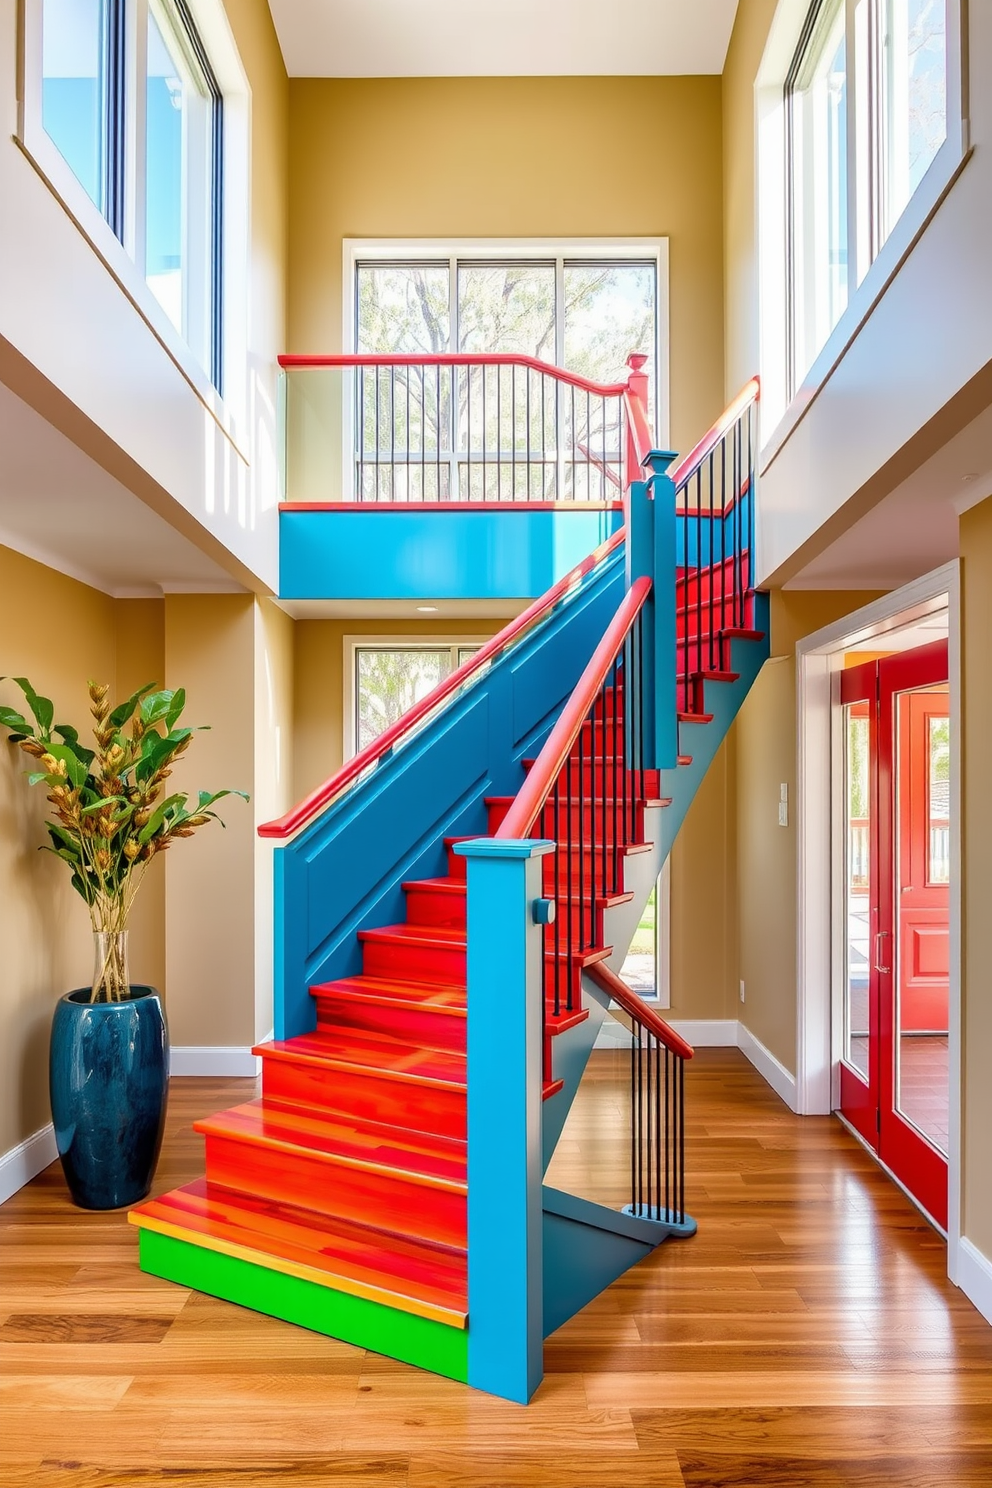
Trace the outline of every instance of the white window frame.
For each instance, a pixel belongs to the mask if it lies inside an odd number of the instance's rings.
[[[787,382],[789,358],[787,227],[786,215],[789,190],[784,86],[810,6],[810,0],[779,0],[755,84],[756,218],[758,233],[759,329],[764,443],[759,456],[759,473],[767,468],[807,412],[923,232],[970,157],[969,123],[964,114],[964,0],[947,0],[947,123],[945,139],[918,187],[869,265],[859,245],[858,195],[864,196],[864,181],[859,182],[858,128],[848,128],[848,178],[849,290],[847,307],[791,398]],[[848,89],[852,109],[857,87],[854,52],[859,0],[847,0]]]
[[[669,238],[629,238],[554,239],[536,238],[479,238],[343,239],[342,252],[342,353],[355,353],[355,299],[356,267],[359,262],[382,260],[448,260],[453,272],[456,260],[466,258],[520,260],[540,259],[557,262],[568,259],[652,260],[656,266],[657,287],[655,364],[657,371],[657,427],[654,432],[659,447],[670,447],[670,411]],[[564,333],[563,318],[558,307],[556,338],[560,352]]]
[[[343,758],[346,762],[356,754],[357,651],[361,649],[441,650],[449,647],[454,653],[457,647],[482,646],[492,638],[492,631],[482,635],[449,633],[430,635],[420,633],[357,635],[346,634],[343,639]]]
[[[42,110],[42,38],[43,0],[22,0],[21,50],[19,74],[17,144],[188,383],[227,435],[247,459],[247,419],[250,406],[246,329],[247,321],[250,145],[250,88],[221,0],[186,0],[222,94],[224,112],[222,242],[224,396],[215,388],[210,375],[151,290],[144,275],[144,238],[143,142],[144,80],[144,21],[147,7],[139,0],[126,0],[126,54],[125,217],[122,243],[44,128]]]

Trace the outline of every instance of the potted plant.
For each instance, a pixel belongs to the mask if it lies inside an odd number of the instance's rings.
[[[107,684],[88,683],[96,749],[84,747],[74,726],[56,723],[53,701],[39,695],[26,678],[16,678],[34,722],[12,708],[0,706],[0,721],[16,744],[37,762],[28,782],[45,786],[51,811],[46,849],[68,864],[73,886],[87,904],[94,936],[94,968],[91,986],[67,992],[56,1005],[50,1047],[50,1094],[59,1156],[72,1197],[81,1208],[108,1209],[136,1203],[149,1192],[162,1136],[168,1081],[168,1034],[162,1003],[154,987],[129,983],[127,949],[128,923],[133,900],[153,859],[218,816],[212,805],[233,791],[199,792],[194,805],[185,793],[166,793],[173,766],[188,748],[194,729],[179,725],[186,694],[147,684],[115,708],[110,705]]]

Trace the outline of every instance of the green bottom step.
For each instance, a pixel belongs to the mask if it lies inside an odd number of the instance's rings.
[[[467,1381],[467,1331],[420,1317],[155,1232],[141,1230],[139,1254],[141,1270],[170,1281],[462,1382]]]

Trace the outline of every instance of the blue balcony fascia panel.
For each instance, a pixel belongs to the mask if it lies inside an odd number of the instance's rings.
[[[538,597],[622,526],[623,514],[619,508],[576,504],[572,508],[445,510],[358,507],[354,510],[283,510],[280,515],[280,599],[447,599],[512,600]]]

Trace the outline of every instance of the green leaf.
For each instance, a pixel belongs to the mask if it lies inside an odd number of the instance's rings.
[[[11,730],[17,730],[17,738],[34,736],[34,730],[24,717],[15,710],[5,706],[0,706],[0,724]]]
[[[79,743],[78,731],[74,727],[64,724],[57,724],[53,730],[63,739],[66,746],[70,748],[83,763],[89,766],[95,757],[95,752],[87,748]]]
[[[139,715],[141,722],[147,728],[152,726],[168,716],[174,696],[173,691],[163,690],[149,694],[143,699],[140,706]]]
[[[82,850],[79,840],[59,824],[54,822],[48,822],[46,825],[53,844],[61,844],[75,853],[77,860],[80,856]]]
[[[166,729],[171,733],[186,704],[186,693],[184,688],[179,688],[173,692],[171,705],[166,716]]]
[[[46,746],[50,754],[56,759],[65,764],[67,773],[65,779],[74,788],[83,786],[86,781],[88,772],[85,763],[79,759],[74,750],[69,745],[48,742]]]
[[[39,696],[26,678],[13,678],[24,693],[26,699],[39,727],[47,738],[54,716],[54,705],[50,699]]]
[[[132,694],[128,700],[121,704],[110,713],[108,721],[110,726],[118,730],[131,718],[141,699],[155,688],[156,684],[153,682],[145,684]]]
[[[150,733],[141,740],[141,755],[135,767],[135,778],[139,783],[143,783],[172,758],[178,745],[191,736],[192,730],[184,729],[163,736],[156,733]]]
[[[35,785],[43,781],[49,781],[55,782],[57,778],[61,784],[61,778],[49,776],[46,772],[30,772],[27,777],[30,785]]]
[[[224,797],[229,796],[237,796],[243,799],[246,803],[250,801],[249,794],[241,790],[229,789],[225,789],[215,792],[199,791],[198,804],[195,814],[203,814],[205,809]]]
[[[96,814],[116,804],[129,804],[126,797],[118,795],[107,797],[102,797],[90,804],[81,808],[80,814],[85,815]]]
[[[184,810],[187,798],[186,793],[176,793],[164,800],[158,807],[138,834],[139,841],[143,846],[160,830],[167,820],[177,816],[177,806],[180,813]]]

